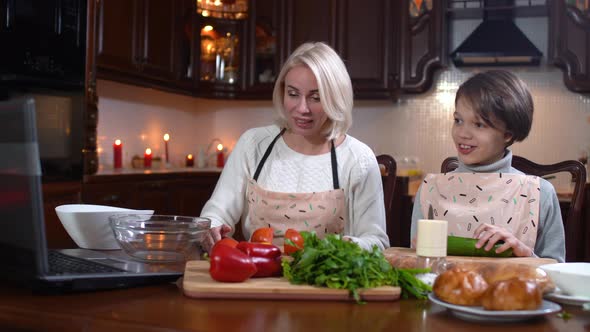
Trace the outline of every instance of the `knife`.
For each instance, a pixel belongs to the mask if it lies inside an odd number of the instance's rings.
[[[428,214],[428,219],[433,220],[434,218],[433,213],[433,209],[431,204],[429,205]]]

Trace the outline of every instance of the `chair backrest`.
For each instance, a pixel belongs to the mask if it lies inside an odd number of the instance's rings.
[[[537,164],[521,156],[513,155],[512,164],[513,167],[529,175],[535,175],[540,177],[561,172],[566,172],[570,173],[574,184],[574,190],[566,220],[563,220],[564,224],[566,241],[566,261],[582,261],[585,255],[583,244],[586,243],[583,237],[583,227],[581,218],[584,192],[584,188],[586,180],[586,170],[584,166],[581,162],[574,160],[568,160],[552,164]],[[452,171],[458,167],[458,161],[457,157],[448,157],[443,162],[441,166],[441,172],[445,173]]]
[[[383,165],[382,171],[382,175],[384,196],[384,200],[386,215],[386,231],[390,240],[390,243],[393,236],[394,229],[393,224],[393,212],[392,210],[396,177],[397,165],[395,159],[389,155],[383,154],[377,156],[377,161],[379,165]]]

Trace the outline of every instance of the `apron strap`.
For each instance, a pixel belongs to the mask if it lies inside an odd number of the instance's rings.
[[[266,150],[261,160],[256,169],[255,173],[253,177],[254,181],[257,181],[263,166],[271,152],[275,144],[279,137],[281,137],[286,130],[284,127],[277,136],[273,140]],[[333,186],[335,190],[340,189],[338,175],[338,171],[336,154],[335,149],[334,142],[335,141],[331,140],[331,162],[333,182]]]
[[[257,181],[260,173],[264,164],[271,152],[274,145],[278,139],[280,137],[281,137],[286,130],[286,128],[283,128],[280,132],[273,140],[266,150],[259,164],[258,165],[253,178],[256,182]]]
[[[333,186],[335,190],[340,189],[339,182],[337,161],[335,149],[334,142],[335,141],[331,140],[331,164],[332,168]]]

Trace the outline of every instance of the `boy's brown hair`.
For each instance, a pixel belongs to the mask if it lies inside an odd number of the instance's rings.
[[[462,99],[467,102],[473,109],[484,121],[488,125],[497,129],[496,121],[501,121],[505,126],[507,131],[512,135],[512,140],[507,144],[510,145],[516,141],[523,141],[528,135],[531,129],[534,109],[532,97],[525,83],[515,75],[505,70],[490,70],[485,72],[479,73],[471,77],[460,86],[456,94],[455,105]]]

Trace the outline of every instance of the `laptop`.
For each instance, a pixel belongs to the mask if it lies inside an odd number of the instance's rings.
[[[0,278],[27,285],[37,292],[48,293],[119,288],[175,281],[184,273],[184,264],[152,264],[135,261],[120,250],[110,251],[96,251],[81,249],[48,250],[46,242],[41,181],[41,168],[35,120],[35,104],[32,98],[24,97],[0,102],[0,261],[2,265]],[[66,268],[60,267],[64,262],[73,267]]]

